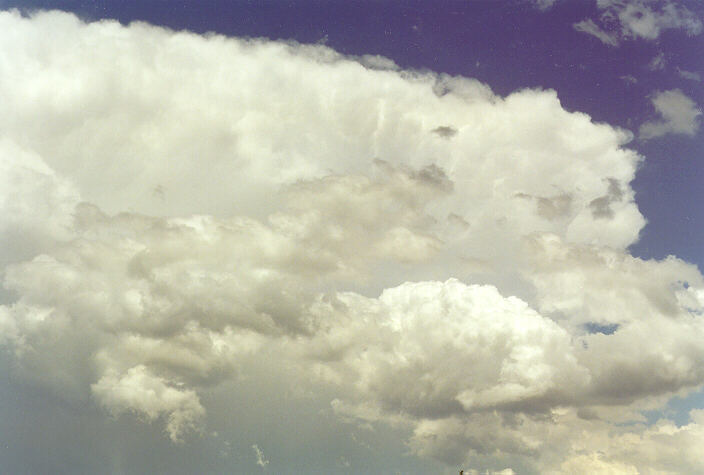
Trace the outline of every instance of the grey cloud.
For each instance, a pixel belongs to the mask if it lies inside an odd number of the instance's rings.
[[[593,249],[572,250],[566,254],[561,253],[562,245],[545,237],[539,247],[533,248],[536,268],[532,278],[538,290],[539,309],[545,314],[559,311],[561,319],[569,319],[581,326],[596,322],[601,326],[618,325],[618,331],[610,335],[595,333],[583,336],[588,348],[577,354],[580,361],[591,369],[591,375],[594,386],[591,397],[609,404],[622,404],[628,398],[637,398],[646,393],[661,394],[694,384],[702,375],[696,364],[704,354],[695,348],[693,332],[700,332],[698,324],[691,326],[690,313],[683,299],[689,291],[677,283],[680,275],[690,275],[700,281],[697,270],[673,257],[662,262],[640,260]],[[674,368],[659,350],[665,347],[681,356],[682,365]],[[567,280],[580,289],[578,293],[557,291],[555,287]],[[628,374],[632,381],[626,390],[617,383],[619,373]],[[667,329],[676,321],[682,332],[676,336]],[[652,349],[648,342],[659,341],[659,349]],[[584,272],[588,268],[601,269],[587,276]],[[648,361],[647,365],[635,364],[634,359]],[[614,353],[607,349],[617,345],[620,349]],[[645,318],[649,322],[646,330],[641,326]],[[541,262],[540,256],[554,256]],[[610,289],[611,296],[607,297],[606,289]]]
[[[595,218],[600,218],[611,219],[615,216],[610,204],[620,202],[623,198],[624,194],[620,184],[617,180],[611,178],[608,180],[609,186],[606,195],[596,198],[589,203],[592,214]]]
[[[552,220],[562,218],[568,216],[571,211],[573,198],[570,194],[564,193],[550,197],[537,197],[522,193],[517,193],[516,197],[532,200],[536,203],[536,209],[538,214],[545,219]]]
[[[319,324],[303,309],[314,301],[316,281],[300,282],[301,275],[348,279],[364,267],[365,257],[407,259],[416,259],[437,242],[429,235],[414,235],[411,229],[422,225],[422,208],[437,195],[452,189],[446,175],[435,165],[417,171],[396,169],[385,163],[379,182],[365,177],[333,177],[311,182],[299,182],[288,189],[291,214],[277,213],[269,226],[247,218],[220,220],[205,216],[165,219],[122,213],[111,218],[87,203],[76,207],[75,230],[83,239],[59,245],[51,254],[7,268],[4,286],[22,296],[16,304],[0,308],[0,319],[9,346],[14,348],[21,367],[51,380],[68,361],[57,357],[56,339],[65,349],[73,347],[71,378],[66,384],[79,394],[92,378],[91,390],[98,401],[114,414],[135,411],[154,421],[161,413],[168,415],[167,429],[172,440],[181,441],[184,433],[199,427],[204,411],[194,390],[176,388],[179,381],[201,389],[231,378],[242,355],[257,350],[266,339],[286,334],[303,335],[317,330]],[[37,329],[32,321],[48,317],[55,323]],[[70,339],[86,342],[85,352],[80,352]],[[376,232],[370,232],[383,215],[385,225]],[[395,247],[400,238],[404,246]]]
[[[614,215],[610,207],[611,201],[611,197],[607,195],[597,198],[590,202],[590,207],[592,211],[592,215],[596,218],[601,218],[612,219]]]
[[[589,420],[598,420],[599,416],[597,412],[590,408],[584,407],[586,408],[580,408],[577,412],[577,416],[582,419]]]
[[[479,100],[492,100],[493,96],[492,92],[488,85],[480,83],[474,79],[456,76],[450,76],[446,74],[438,74],[433,77],[432,91],[436,96],[441,98],[450,94],[461,98],[468,102],[473,102]]]
[[[376,55],[364,55],[359,58],[360,63],[366,67],[373,70],[386,70],[395,71],[400,69],[398,65],[392,60],[388,58],[382,56]]]
[[[416,172],[414,172],[412,176],[419,181],[426,183],[436,190],[447,193],[452,192],[454,187],[453,183],[446,174],[443,169],[434,164],[432,164],[423,168]]]
[[[449,139],[456,135],[458,131],[454,128],[450,126],[439,126],[430,132],[434,133],[443,138]]]

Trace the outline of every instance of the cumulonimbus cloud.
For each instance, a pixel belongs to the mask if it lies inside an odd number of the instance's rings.
[[[416,454],[482,469],[568,470],[669,465],[669,459],[637,455],[667,450],[667,441],[701,442],[701,417],[694,413],[691,424],[673,431],[666,421],[650,427],[640,423],[642,410],[659,408],[672,394],[683,394],[704,383],[701,318],[704,282],[696,267],[675,258],[648,262],[628,255],[644,224],[630,185],[641,157],[626,147],[632,134],[563,109],[554,91],[522,90],[502,98],[476,80],[387,67],[341,56],[327,47],[176,32],[141,24],[85,23],[66,13],[0,13],[0,94],[6,110],[1,117],[0,164],[8,185],[1,188],[4,291],[0,315],[0,341],[13,355],[19,373],[68,398],[86,396],[115,417],[127,412],[162,424],[173,441],[188,443],[189,434],[203,431],[212,415],[201,393],[224,382],[260,377],[242,362],[268,352],[262,364],[285,365],[292,383],[327,388],[335,415],[362,423],[388,423],[407,428],[409,446]],[[701,468],[701,460],[688,451],[677,466]]]

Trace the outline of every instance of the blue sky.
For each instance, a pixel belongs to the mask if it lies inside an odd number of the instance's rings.
[[[703,435],[704,325],[704,249],[704,133],[700,130],[704,100],[704,4],[698,1],[615,0],[183,2],[149,1],[2,1],[2,48],[12,52],[0,67],[0,95],[9,105],[0,126],[5,186],[0,319],[2,362],[0,425],[8,426],[0,453],[14,471],[73,473],[110,472],[231,473],[455,473],[460,469],[497,473],[644,473],[667,469],[682,474],[704,469],[696,453]]]

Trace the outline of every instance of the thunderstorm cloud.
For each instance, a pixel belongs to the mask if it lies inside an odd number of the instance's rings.
[[[66,401],[85,401],[107,419],[131,417],[160,428],[169,444],[184,446],[210,434],[212,421],[229,418],[227,409],[208,395],[226,385],[266,387],[273,373],[286,400],[262,395],[261,400],[293,408],[310,404],[355,428],[383,426],[400,430],[412,455],[502,473],[638,473],[647,470],[703,471],[704,413],[693,410],[689,424],[678,427],[666,419],[647,426],[641,414],[704,384],[704,283],[697,267],[676,258],[643,261],[628,252],[645,224],[630,186],[642,157],[626,146],[633,134],[564,109],[554,91],[527,89],[502,97],[475,79],[400,69],[388,60],[344,57],[327,47],[171,31],[142,23],[84,22],[68,13],[0,13],[0,131],[0,259],[4,286],[0,308],[0,342],[18,376]],[[646,3],[601,2],[616,10],[626,35],[651,39],[664,29],[680,27],[695,35],[702,29],[680,9],[651,10]],[[694,131],[698,112],[679,91],[665,91],[652,98],[661,119],[641,126],[641,138]],[[283,456],[252,439],[245,454],[262,468]],[[612,38],[586,22],[579,29],[612,44]]]

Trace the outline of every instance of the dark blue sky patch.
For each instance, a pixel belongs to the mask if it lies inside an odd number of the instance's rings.
[[[591,334],[595,334],[598,333],[606,335],[611,335],[615,333],[619,329],[620,325],[615,323],[613,324],[601,324],[594,322],[588,322],[583,325],[586,331]]]

